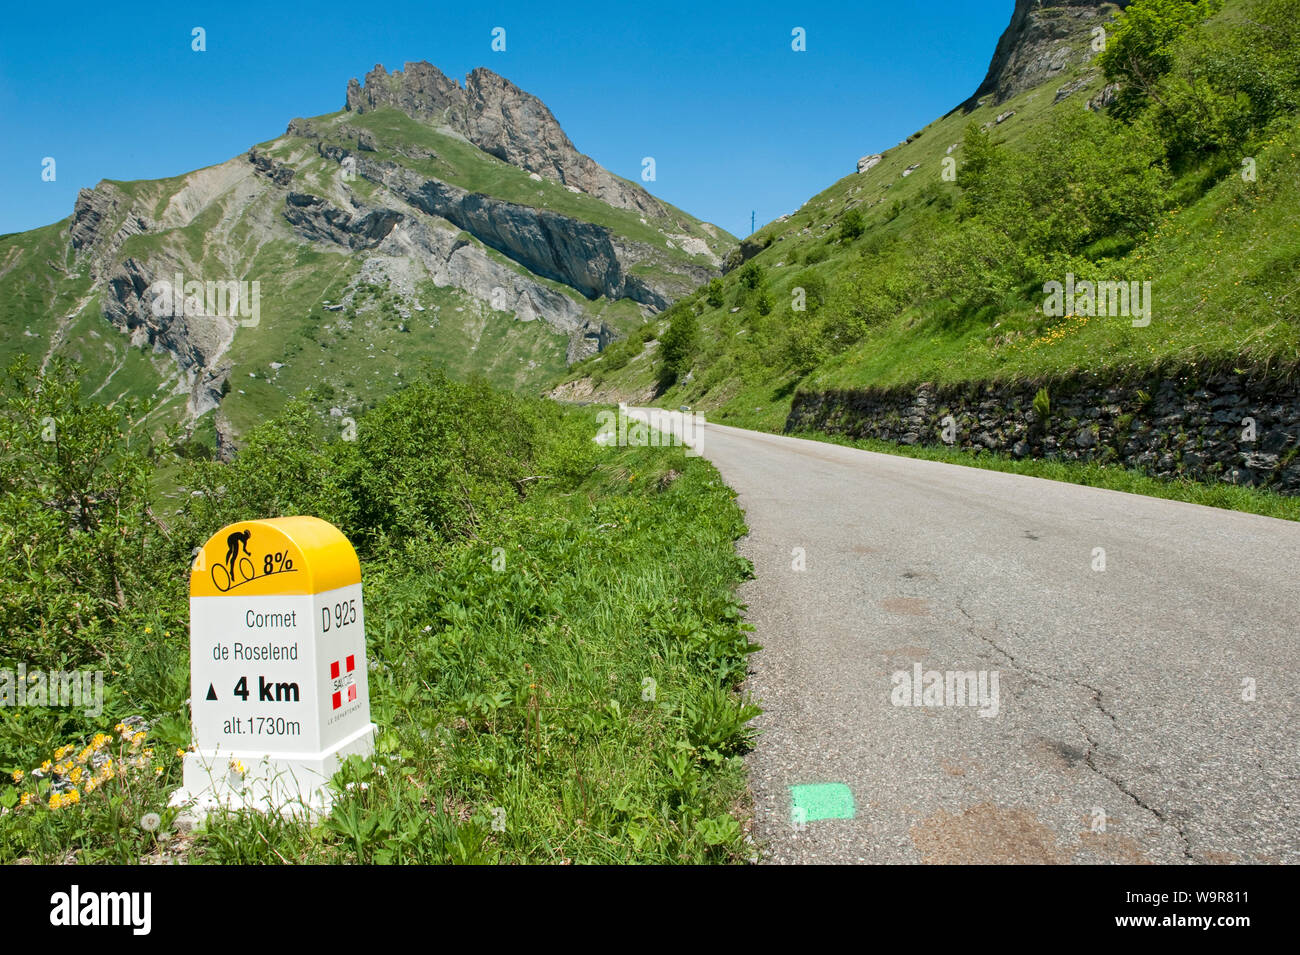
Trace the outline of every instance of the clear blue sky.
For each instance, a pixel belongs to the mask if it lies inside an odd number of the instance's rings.
[[[189,5],[138,3],[11,3],[0,38],[0,197],[0,234],[28,229],[69,216],[78,190],[102,180],[168,177],[225,160],[282,133],[291,117],[319,115],[342,108],[347,80],[381,63],[390,70],[423,58],[460,80],[476,65],[491,68],[547,102],[578,148],[621,176],[638,179],[643,155],[657,159],[655,194],[738,235],[748,234],[752,209],[759,225],[789,211],[854,169],[858,156],[888,148],[966,98],[982,80],[994,47],[1012,12],[1013,0],[900,2],[793,3],[644,0],[634,3],[332,2],[291,5],[232,1]],[[57,181],[41,181],[41,161],[48,155],[57,161]],[[791,51],[791,30],[806,28],[807,52]],[[207,52],[191,51],[191,29],[206,29]],[[491,51],[491,30],[506,28],[506,52]]]

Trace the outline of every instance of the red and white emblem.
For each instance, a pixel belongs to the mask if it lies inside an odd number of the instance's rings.
[[[357,699],[357,690],[355,674],[355,655],[348,655],[345,661],[335,661],[330,664],[330,678],[332,682],[332,709],[337,710],[346,702],[351,703]]]

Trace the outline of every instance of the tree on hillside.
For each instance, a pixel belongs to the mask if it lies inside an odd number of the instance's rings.
[[[675,382],[686,367],[688,361],[695,350],[698,336],[698,321],[690,309],[680,309],[673,315],[668,329],[661,340],[660,351],[663,361],[662,371],[660,377],[661,385],[666,387]]]
[[[33,666],[80,665],[103,651],[96,641],[103,628],[131,609],[131,595],[148,594],[158,586],[157,570],[167,549],[166,530],[149,507],[153,449],[132,427],[144,409],[133,401],[109,408],[83,398],[75,369],[56,358],[42,374],[25,356],[11,366],[0,390],[0,580],[0,646]]]
[[[1138,0],[1120,14],[1117,25],[1098,60],[1109,81],[1121,84],[1112,111],[1116,118],[1132,120],[1153,100],[1160,102],[1159,82],[1173,67],[1175,42],[1190,29],[1218,11],[1223,0]]]
[[[963,132],[962,161],[957,182],[962,189],[965,202],[963,212],[968,215],[971,210],[979,206],[994,171],[997,167],[1000,157],[988,131],[972,121]]]

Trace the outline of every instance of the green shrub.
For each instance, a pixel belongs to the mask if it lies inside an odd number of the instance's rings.
[[[1175,41],[1222,6],[1222,0],[1138,0],[1119,15],[1118,23],[1108,37],[1105,49],[1097,59],[1108,80],[1122,84],[1111,112],[1120,119],[1133,119],[1155,95],[1159,81],[1173,67]]]
[[[356,422],[355,440],[301,402],[250,432],[234,461],[188,464],[184,510],[169,532],[149,520],[147,485],[130,479],[146,469],[121,413],[82,403],[71,376],[39,379],[29,372],[0,392],[0,492],[5,530],[49,539],[8,538],[4,607],[28,614],[4,633],[3,654],[63,662],[85,651],[105,670],[106,709],[100,718],[28,708],[0,708],[0,861],[133,862],[176,852],[193,862],[729,862],[749,856],[734,808],[745,803],[744,753],[755,708],[736,693],[752,649],[733,590],[749,569],[732,547],[745,528],[733,496],[710,466],[677,448],[597,448],[591,413],[430,376],[389,397]],[[258,812],[215,814],[188,839],[166,841],[175,817],[166,797],[180,782],[176,750],[189,744],[185,585],[191,541],[201,543],[222,521],[314,511],[342,525],[362,555],[372,716],[379,728],[374,759],[351,759],[336,777],[334,811],[320,823]],[[114,773],[57,800],[41,762],[81,759],[97,748],[112,756]],[[125,611],[110,580],[84,573],[111,554],[124,570]],[[93,598],[62,637],[60,590]],[[56,486],[90,491],[69,509],[46,506]],[[127,714],[144,714],[121,740],[93,735]],[[51,411],[61,435],[47,443],[32,429]],[[506,809],[505,829],[495,828],[495,806]],[[145,812],[159,815],[157,829],[141,825]],[[681,336],[689,308],[672,316]],[[83,529],[82,514],[106,532]]]
[[[839,229],[839,236],[842,241],[851,241],[861,236],[865,231],[865,221],[860,209],[854,207],[845,212],[841,218]]]
[[[166,534],[150,508],[150,480],[157,452],[130,426],[144,409],[130,400],[112,409],[83,399],[74,369],[58,360],[41,376],[24,357],[11,366],[0,399],[0,581],[0,661],[23,660],[33,667],[75,667],[101,657],[104,651],[121,645],[117,624],[141,612],[136,600],[160,586],[159,568],[170,549]]]
[[[804,292],[804,303],[808,313],[814,314],[826,303],[828,294],[828,284],[824,276],[818,271],[811,269],[805,269],[794,275],[792,288],[802,288]]]
[[[716,308],[721,308],[724,304],[724,286],[722,280],[718,278],[713,278],[709,282],[706,288],[706,300],[711,307]]]
[[[1050,397],[1046,387],[1041,387],[1036,394],[1032,403],[1033,408],[1041,425],[1049,421],[1051,409]]]
[[[689,360],[696,350],[699,331],[698,319],[690,311],[682,310],[673,316],[668,329],[661,340],[659,352],[663,363],[660,377],[661,383],[666,385],[675,382],[681,373],[685,371]]]
[[[763,285],[766,276],[764,268],[756,262],[751,260],[742,267],[738,274],[739,285],[743,288],[751,291],[759,288]]]
[[[824,261],[829,257],[830,251],[825,244],[817,244],[808,249],[804,256],[804,262],[808,265],[813,265]]]

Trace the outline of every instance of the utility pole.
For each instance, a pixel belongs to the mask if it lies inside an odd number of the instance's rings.
[[[756,211],[751,211],[751,235],[753,234],[754,230]]]

